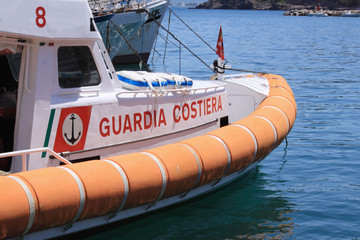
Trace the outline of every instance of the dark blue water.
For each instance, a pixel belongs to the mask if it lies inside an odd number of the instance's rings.
[[[226,58],[234,68],[279,74],[286,78],[295,95],[298,107],[297,119],[288,139],[288,147],[284,142],[253,171],[235,183],[206,197],[179,207],[147,216],[95,235],[88,239],[360,239],[360,66],[360,18],[341,18],[287,17],[277,11],[192,10],[175,8],[174,11],[201,36],[215,47],[220,23],[222,25]],[[159,37],[156,49],[161,55],[155,54],[151,68],[157,71],[179,72],[180,63],[177,56],[181,56],[181,73],[194,78],[207,79],[211,74],[208,68],[182,48],[181,54],[174,44],[168,43],[165,61],[167,65],[162,64],[164,53],[164,41]],[[170,30],[193,51],[209,64],[217,58],[215,54],[172,16]],[[167,27],[167,18],[163,24]]]

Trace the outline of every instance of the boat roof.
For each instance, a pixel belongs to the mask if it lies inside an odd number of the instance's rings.
[[[21,0],[1,0],[0,17],[0,35],[19,37],[23,36],[35,38],[65,39],[101,39],[100,35],[96,30],[92,20],[93,16],[89,7],[87,0],[39,0],[35,1]]]

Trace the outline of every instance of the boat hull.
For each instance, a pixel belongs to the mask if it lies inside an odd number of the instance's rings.
[[[155,1],[150,3],[143,8],[133,11],[121,13],[115,13],[111,18],[112,23],[108,21],[103,21],[96,24],[102,37],[105,45],[114,64],[133,64],[141,62],[139,61],[147,62],[148,59],[158,32],[159,26],[165,14],[169,2],[164,0],[162,1]],[[120,30],[121,34],[117,31]]]
[[[34,239],[56,237],[121,220],[180,203],[207,193],[233,182],[253,168],[281,143],[290,131],[296,118],[296,105],[293,93],[285,80],[278,75],[265,75],[270,87],[269,93],[256,110],[248,116],[229,125],[189,139],[135,153],[109,157],[98,161],[91,161],[63,166],[47,168],[12,174],[6,177],[0,177],[0,184],[3,190],[0,199],[0,238],[8,238],[22,236],[26,239]],[[232,85],[242,78],[231,78]]]

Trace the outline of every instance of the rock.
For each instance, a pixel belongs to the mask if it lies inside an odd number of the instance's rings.
[[[317,14],[317,11],[316,11],[312,9],[294,9],[287,11],[282,15],[289,16],[307,16],[313,14]],[[346,14],[350,11],[348,10],[321,10],[321,11],[325,16],[334,17],[339,17],[343,15],[344,14]],[[353,14],[360,14],[360,10],[351,10],[350,12]]]

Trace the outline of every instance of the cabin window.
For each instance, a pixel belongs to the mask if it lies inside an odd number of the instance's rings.
[[[100,84],[100,76],[98,71],[94,60],[89,47],[85,46],[63,46],[58,49],[58,64],[59,84],[61,88],[69,88],[89,86],[95,86]]]
[[[14,54],[15,50],[10,52],[9,49],[2,50],[0,45],[0,74],[1,72],[0,81],[0,148],[0,153],[13,151],[14,134],[15,126],[18,83],[22,53],[18,53]],[[0,159],[0,170],[5,171],[10,171],[11,157],[10,157]]]

